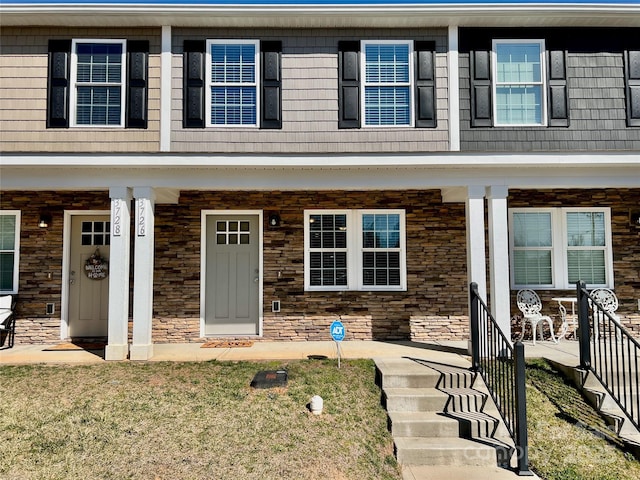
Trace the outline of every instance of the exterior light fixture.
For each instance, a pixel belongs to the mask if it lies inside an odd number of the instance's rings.
[[[281,220],[279,215],[275,213],[270,215],[268,220],[269,222],[269,226],[272,227],[279,227],[280,225]]]
[[[640,228],[640,209],[636,210],[630,210],[629,213],[629,220],[630,226],[633,226],[637,228]]]
[[[39,228],[47,228],[50,226],[52,218],[50,213],[41,213],[40,216],[38,224]]]

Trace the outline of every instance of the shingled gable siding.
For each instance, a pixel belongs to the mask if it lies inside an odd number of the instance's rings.
[[[508,206],[513,208],[532,207],[611,207],[612,234],[615,292],[619,300],[618,314],[625,326],[635,332],[636,336],[640,337],[640,315],[637,304],[640,290],[640,229],[629,225],[629,209],[636,209],[640,203],[640,189],[561,190],[509,190]],[[554,297],[575,296],[575,290],[537,290],[543,302],[545,314],[549,314],[559,322],[557,312],[557,302],[550,300]],[[515,305],[515,296],[517,292],[512,291],[512,314],[519,314]],[[520,326],[514,322],[512,326],[515,333],[520,331]]]
[[[0,130],[6,134],[0,137],[0,152],[89,152],[93,153],[136,152],[151,152],[159,150],[160,87],[160,30],[139,28],[131,29],[106,29],[102,30],[77,28],[55,28],[2,27],[2,54],[0,58],[0,80],[3,86],[0,90]],[[47,100],[48,44],[49,40],[74,38],[124,38],[128,40],[148,40],[150,44],[148,79],[148,123],[146,129],[106,128],[93,127],[87,128],[46,128]]]
[[[537,151],[579,151],[640,150],[640,128],[627,127],[625,95],[624,50],[632,48],[631,41],[637,44],[640,40],[640,29],[601,30],[597,29],[562,30],[554,33],[554,29],[542,29],[497,30],[492,34],[497,38],[512,38],[545,39],[547,50],[561,51],[567,49],[567,79],[569,103],[569,126],[529,127],[471,127],[470,78],[470,64],[469,49],[491,50],[490,34],[478,30],[472,35],[479,35],[480,40],[465,40],[465,33],[462,29],[460,62],[461,150],[483,152],[491,151],[510,152]],[[624,30],[630,31],[625,39]]]
[[[447,33],[446,29],[342,30],[338,29],[290,30],[235,30],[187,29],[173,28],[173,77],[172,146],[176,151],[193,152],[237,153],[338,153],[371,152],[382,153],[448,151]],[[185,40],[203,40],[209,38],[237,38],[282,41],[282,130],[262,130],[255,128],[224,128],[184,129],[182,125],[182,53]],[[411,127],[338,129],[338,41],[345,40],[359,41],[365,39],[398,39],[436,41],[436,72],[437,128],[417,128]]]

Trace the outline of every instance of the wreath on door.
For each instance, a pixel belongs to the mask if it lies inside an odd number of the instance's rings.
[[[108,274],[108,261],[106,258],[102,257],[98,248],[96,248],[95,252],[86,260],[84,268],[85,273],[88,278],[94,280],[101,280],[107,278]]]

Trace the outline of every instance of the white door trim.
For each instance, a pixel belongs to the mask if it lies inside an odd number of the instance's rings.
[[[258,302],[258,322],[259,326],[258,331],[258,336],[262,338],[263,332],[263,243],[264,239],[263,210],[201,210],[201,240],[200,295],[200,337],[205,337],[205,312],[206,290],[206,277],[205,273],[206,267],[206,217],[212,215],[226,216],[241,215],[257,215],[259,226],[259,243],[258,247],[259,251],[259,271]]]
[[[63,224],[63,244],[62,275],[61,302],[60,310],[61,312],[60,333],[60,339],[64,339],[68,337],[69,323],[69,276],[71,245],[71,221],[73,216],[98,215],[104,215],[110,217],[110,210],[65,210]]]

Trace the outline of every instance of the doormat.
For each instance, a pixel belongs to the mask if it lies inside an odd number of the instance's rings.
[[[104,349],[106,344],[98,342],[75,343],[67,342],[48,347],[42,350],[45,351],[76,351],[97,350]]]
[[[286,387],[288,379],[288,375],[286,370],[279,370],[277,371],[261,371],[256,374],[251,382],[250,386],[254,388],[264,389],[268,388],[279,387]]]
[[[210,341],[212,342],[207,342],[201,345],[201,348],[229,348],[250,347],[253,345],[253,341]]]

